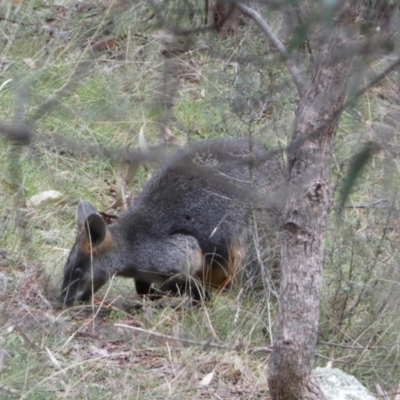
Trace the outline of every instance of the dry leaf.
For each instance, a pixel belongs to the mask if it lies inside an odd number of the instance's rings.
[[[14,79],[9,79],[7,80],[0,85],[0,93],[3,89],[7,84],[12,82],[13,80]]]
[[[90,351],[94,356],[107,357],[109,356],[109,353],[107,349],[102,349],[97,347],[93,345],[92,344],[89,348]]]
[[[118,42],[118,38],[114,36],[108,36],[106,37],[94,42],[91,46],[92,50],[97,51],[111,50],[111,49],[115,48]]]
[[[149,150],[144,136],[144,125],[143,125],[140,130],[138,139],[139,141],[139,146],[143,154],[149,154]]]
[[[54,355],[53,355],[48,347],[45,347],[45,348],[50,359],[53,364],[54,365],[56,369],[61,370],[62,368],[60,364]]]
[[[32,70],[36,69],[36,65],[34,60],[30,58],[26,58],[23,60],[26,65]]]
[[[215,371],[212,371],[212,372],[204,376],[202,380],[200,381],[199,386],[208,386],[211,382],[215,374]]]
[[[376,386],[377,392],[379,396],[380,399],[385,400],[390,400],[390,397],[387,392],[384,391],[378,383]]]

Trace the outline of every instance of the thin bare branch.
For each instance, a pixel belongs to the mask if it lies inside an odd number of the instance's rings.
[[[192,345],[195,345],[207,348],[212,348],[225,349],[237,351],[241,349],[240,343],[233,345],[219,344],[214,342],[208,341],[198,341],[189,339],[179,338],[173,336],[167,335],[152,331],[146,330],[142,328],[123,324],[118,324],[117,322],[114,326],[132,330],[150,335],[159,338],[168,340],[172,340]],[[256,347],[249,349],[249,352],[253,354],[262,353],[272,353],[272,347],[270,346],[268,347]]]
[[[269,346],[265,347],[255,347],[249,350],[253,354],[267,353],[268,354],[272,353],[273,348],[271,347],[273,346]]]
[[[149,150],[157,152],[154,158],[145,155],[140,151],[136,151],[120,149],[114,150],[98,145],[91,145],[75,141],[57,134],[39,134],[32,129],[26,126],[17,126],[0,124],[0,135],[12,141],[14,141],[22,145],[29,145],[33,142],[52,143],[58,147],[63,147],[63,149],[77,155],[88,154],[86,155],[105,157],[115,161],[150,161],[158,158],[162,152],[160,146],[156,146]],[[262,157],[252,157],[252,164],[256,166],[281,154],[303,144],[303,143],[316,137],[332,120],[336,118],[345,110],[354,106],[356,100],[364,95],[371,89],[385,79],[388,75],[396,70],[400,67],[400,56],[390,63],[386,68],[363,87],[351,95],[343,105],[328,118],[326,118],[325,123],[319,126],[304,137],[301,137],[294,140],[286,147],[270,150],[265,152]],[[228,164],[233,168],[250,161],[246,159],[240,161],[236,161]],[[31,120],[35,121],[35,117]]]
[[[367,368],[395,368],[400,367],[400,364],[367,364],[357,363],[349,361],[345,361],[341,359],[336,359],[329,357],[323,355],[319,353],[315,353],[315,357],[317,357],[324,360],[327,360],[333,363],[338,363],[351,366],[355,366]]]
[[[275,34],[271,28],[261,15],[256,10],[249,7],[237,1],[235,4],[238,9],[246,16],[255,22],[260,28],[274,46],[278,51],[285,61],[288,69],[292,76],[295,84],[298,90],[300,98],[304,95],[305,91],[305,84],[300,71],[295,63],[291,58],[284,45]]]
[[[93,66],[95,58],[92,53],[91,57],[80,62],[66,83],[48,100],[44,103],[39,106],[35,113],[29,119],[27,125],[34,126],[37,122],[48,114],[52,111],[61,103],[61,99],[67,96],[73,92],[78,86],[93,70]]]
[[[346,345],[322,341],[318,341],[318,344],[331,346],[333,347],[337,347],[345,349],[356,350],[361,350],[382,349],[386,349],[397,345],[400,344],[400,342],[395,342],[390,344],[386,346],[358,346]]]
[[[240,347],[240,344],[234,345],[229,345],[219,344],[209,341],[199,341],[188,339],[181,338],[163,334],[128,325],[122,324],[114,324],[114,326],[122,328],[127,329],[146,334],[159,338],[163,339],[176,341],[192,345],[195,345],[207,348],[215,348],[233,350],[237,351]]]

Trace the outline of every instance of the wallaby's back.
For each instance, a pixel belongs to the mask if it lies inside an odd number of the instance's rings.
[[[140,235],[145,232],[152,236],[182,233],[193,235],[198,241],[205,255],[212,257],[218,256],[229,259],[229,246],[243,244],[243,236],[247,236],[251,228],[251,220],[252,211],[262,208],[262,197],[275,185],[282,183],[282,178],[277,170],[278,166],[276,161],[265,162],[259,168],[251,167],[249,157],[249,141],[242,139],[223,139],[200,142],[183,149],[164,166],[155,172],[137,200],[124,216],[125,229],[132,229],[132,235]],[[256,147],[253,152],[261,153],[260,147]],[[272,165],[275,169],[275,174],[270,170]]]

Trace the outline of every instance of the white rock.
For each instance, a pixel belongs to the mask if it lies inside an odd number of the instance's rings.
[[[354,376],[349,375],[338,369],[334,368],[316,368],[313,373],[319,384],[321,389],[327,400],[377,400]]]
[[[63,194],[57,191],[53,190],[47,190],[49,191],[44,191],[38,194],[31,197],[28,201],[28,205],[35,207],[37,207],[45,203],[58,201],[62,199],[63,198]]]

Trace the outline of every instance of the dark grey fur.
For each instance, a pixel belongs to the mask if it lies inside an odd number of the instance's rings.
[[[120,219],[107,226],[89,202],[81,202],[77,209],[78,235],[65,266],[61,298],[64,305],[70,305],[76,300],[85,301],[114,275],[134,278],[138,294],[151,294],[151,285],[155,283],[165,290],[176,292],[182,289],[181,283],[187,281],[188,277],[198,278],[205,287],[217,287],[225,276],[230,279],[243,265],[253,248],[253,214],[258,219],[257,223],[265,229],[266,208],[275,214],[279,213],[272,203],[265,202],[273,192],[282,187],[283,175],[276,160],[268,161],[251,169],[252,157],[262,154],[264,150],[244,139],[221,139],[198,142],[181,150],[154,173],[135,202]],[[254,155],[249,154],[252,146]],[[236,262],[235,271],[231,266]],[[203,271],[210,271],[205,276]],[[168,283],[173,276],[172,284]]]

